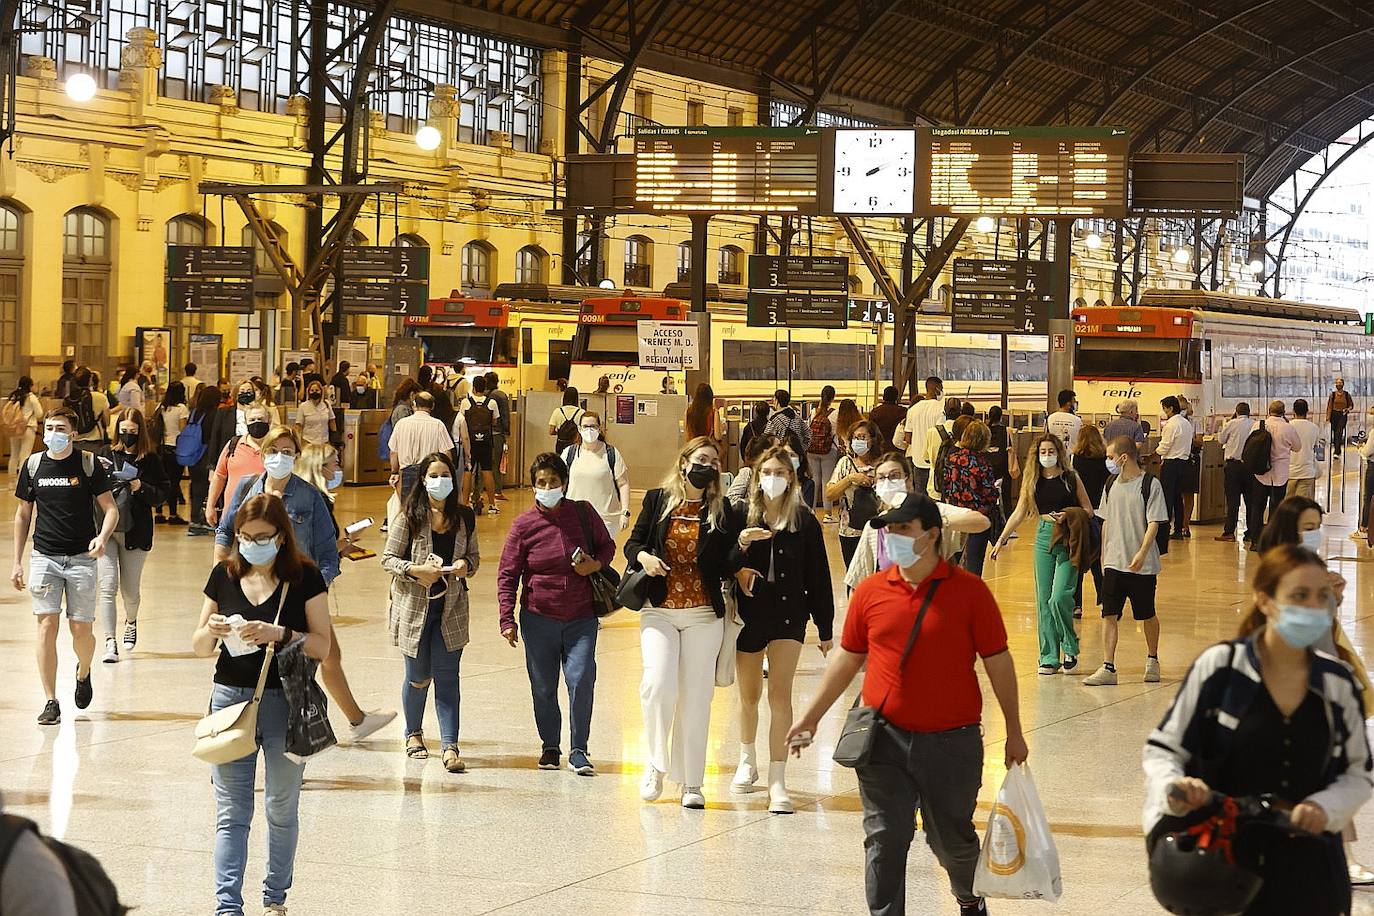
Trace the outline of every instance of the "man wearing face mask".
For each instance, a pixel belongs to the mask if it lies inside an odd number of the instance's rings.
[[[296,429],[305,444],[327,445],[334,436],[336,425],[334,410],[324,399],[324,385],[317,376],[311,378],[306,387],[306,396],[297,409]]]
[[[37,721],[43,726],[60,723],[60,707],[56,698],[57,638],[63,604],[77,657],[75,703],[82,710],[92,701],[91,666],[95,650],[93,627],[97,605],[97,561],[120,520],[109,476],[91,452],[73,449],[75,414],[63,406],[52,410],[44,419],[45,452],[31,456],[22,467],[16,489],[17,507],[14,523],[14,560],[10,582],[17,591],[29,589],[38,626],[40,676],[47,701]],[[31,527],[34,535],[33,550],[27,571],[22,560]],[[91,509],[93,501],[103,515],[98,531]]]
[[[419,462],[430,453],[442,453],[454,459],[454,441],[446,425],[431,413],[435,408],[434,396],[426,391],[419,391],[413,399],[413,413],[395,423],[389,443],[391,471],[390,482],[403,504],[421,473]]]
[[[1114,476],[1108,483],[1096,514],[1103,520],[1101,561],[1104,570],[1102,596],[1104,664],[1083,682],[1088,687],[1117,685],[1118,681],[1115,659],[1119,628],[1126,602],[1130,603],[1134,619],[1142,624],[1147,646],[1144,682],[1153,683],[1160,681],[1158,654],[1160,630],[1155,604],[1156,586],[1161,567],[1157,536],[1162,526],[1167,528],[1169,517],[1161,486],[1139,466],[1139,445],[1128,435],[1109,441],[1107,448],[1107,468]]]
[[[866,896],[872,913],[906,913],[907,854],[913,838],[918,804],[930,845],[947,872],[962,916],[986,914],[986,906],[972,889],[980,844],[973,820],[982,773],[982,695],[974,665],[979,657],[1001,708],[1007,735],[1004,764],[1023,763],[1029,755],[1021,727],[1015,670],[1000,609],[983,580],[940,559],[941,517],[935,502],[915,492],[870,523],[887,529],[887,548],[896,565],[861,582],[852,596],[838,652],[834,652],[814,701],[792,727],[788,739],[796,755],[814,739],[820,720],[865,665],[862,701],[880,711],[869,761],[857,767],[866,834]]]

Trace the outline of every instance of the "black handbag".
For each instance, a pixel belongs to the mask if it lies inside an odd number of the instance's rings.
[[[853,768],[865,765],[870,761],[875,734],[885,721],[881,711],[886,699],[876,708],[862,705],[862,687],[847,716],[832,756],[834,761],[843,766]],[[933,580],[916,618],[901,658],[898,671],[899,676],[909,657],[926,614],[941,580]]]
[[[297,639],[276,657],[283,691],[288,707],[286,753],[300,760],[316,754],[334,745],[337,741],[328,718],[328,703],[326,695],[314,678],[320,662],[307,656],[303,649],[304,639]]]
[[[649,594],[654,578],[650,576],[640,566],[626,571],[620,582],[614,599],[620,607],[635,611],[641,611],[645,605],[649,603]],[[655,545],[647,545],[651,554]],[[656,525],[653,532],[657,533]]]
[[[602,617],[609,616],[621,607],[617,602],[620,575],[608,565],[586,577],[592,590],[596,616]],[[590,527],[587,516],[587,505],[580,501],[573,501],[588,546],[586,552],[591,556],[590,551],[594,545]]]

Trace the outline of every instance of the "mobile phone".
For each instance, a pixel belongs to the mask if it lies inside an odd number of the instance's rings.
[[[574,548],[574,550],[571,555],[571,559],[574,564],[582,562],[582,560],[586,558],[586,555],[580,546]]]
[[[346,526],[344,530],[347,535],[352,536],[372,526],[374,523],[373,517],[366,517]]]
[[[814,736],[810,731],[801,732],[794,736],[789,741],[789,747],[798,749],[805,748],[811,745]]]

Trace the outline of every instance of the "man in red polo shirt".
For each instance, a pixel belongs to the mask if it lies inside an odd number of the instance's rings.
[[[984,581],[940,558],[941,518],[937,505],[922,493],[913,493],[870,523],[887,529],[886,547],[895,565],[862,581],[852,596],[839,650],[833,654],[816,697],[788,736],[796,754],[811,741],[820,720],[867,662],[862,702],[880,711],[882,723],[874,737],[870,762],[857,768],[864,814],[867,902],[873,916],[902,916],[906,911],[906,862],[918,805],[930,847],[946,871],[963,916],[987,913],[984,901],[972,892],[980,845],[972,819],[981,782],[983,743],[981,731],[982,696],[974,665],[980,656],[1006,724],[1005,763],[1024,762],[1029,754],[1021,728],[1015,672],[1000,611]],[[905,664],[901,661],[922,606],[934,590]]]

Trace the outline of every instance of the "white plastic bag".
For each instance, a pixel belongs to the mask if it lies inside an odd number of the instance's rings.
[[[1059,857],[1031,775],[1024,764],[1015,764],[1008,772],[998,793],[984,839],[974,879],[974,892],[981,897],[1012,899],[1042,899],[1053,903],[1061,897],[1062,885]]]

